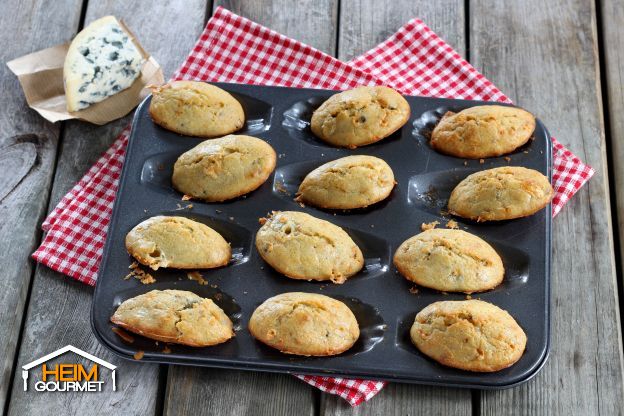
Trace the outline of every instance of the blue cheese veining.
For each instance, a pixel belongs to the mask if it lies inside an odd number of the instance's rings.
[[[68,111],[78,111],[103,100],[125,89],[129,88],[140,75],[144,60],[137,48],[113,16],[109,16],[96,20],[79,33],[70,45],[64,64],[64,75],[65,91]]]

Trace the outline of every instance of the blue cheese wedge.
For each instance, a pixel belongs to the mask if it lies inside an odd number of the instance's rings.
[[[82,30],[74,39],[69,48],[64,64],[64,79],[67,108],[69,112],[81,110],[129,88],[140,75],[144,60],[141,54],[130,38],[129,34],[123,30],[118,21],[112,16],[106,16],[95,21]]]

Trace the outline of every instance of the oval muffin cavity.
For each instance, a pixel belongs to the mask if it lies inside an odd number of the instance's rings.
[[[402,275],[407,279],[419,285],[441,291],[471,293],[489,290],[497,286],[503,281],[504,269],[501,258],[491,246],[483,240],[476,236],[461,230],[449,229],[430,229],[410,238],[402,243],[397,250],[394,257],[394,264]]]
[[[222,138],[207,140],[181,155],[174,164],[172,183],[175,189],[188,196],[210,202],[219,202],[235,198],[246,194],[260,187],[269,177],[275,168],[276,162],[276,154],[273,148],[266,142],[255,137],[240,135],[229,135]]]
[[[387,163],[381,159],[371,156],[360,155],[341,158],[322,165],[311,172],[304,179],[299,188],[297,200],[306,203],[322,208],[335,209],[348,209],[363,208],[381,201],[389,196],[395,184],[393,171]]]
[[[381,86],[375,87],[364,86],[336,94],[331,97],[312,113],[311,130],[317,137],[334,146],[353,148],[373,143],[387,137],[402,127],[410,117],[410,107],[406,100],[396,91],[390,88]]]
[[[457,113],[447,112],[433,130],[430,143],[433,148],[440,152],[457,157],[476,159],[500,156],[511,152],[528,142],[533,134],[536,124],[535,118],[531,113],[519,108],[496,105],[487,105],[468,108]]]
[[[253,312],[249,322],[249,330],[252,336],[263,343],[284,353],[306,356],[329,356],[339,354],[351,348],[360,336],[358,323],[353,313],[344,303],[330,297],[322,295],[298,292],[291,292],[278,295],[268,299]]]
[[[256,236],[256,246],[262,258],[278,272],[294,279],[325,281],[330,281],[340,284],[361,270],[364,264],[363,254],[360,249],[346,232],[341,228],[327,221],[319,219],[303,212],[286,211],[282,212],[274,212],[269,218],[261,219],[262,226]]]
[[[444,365],[469,371],[480,372],[492,372],[501,370],[515,364],[522,356],[526,346],[527,338],[523,330],[509,313],[493,304],[478,300],[467,300],[463,301],[442,301],[431,304],[419,312],[410,331],[412,342],[424,354]]]
[[[244,111],[241,105],[232,95],[218,87],[204,82],[194,81],[174,81],[164,85],[153,87],[149,111],[154,122],[164,128],[185,135],[203,137],[217,137],[232,133],[238,130],[243,126],[245,119]]]
[[[191,292],[178,290],[154,290],[145,294],[134,297],[123,302],[117,309],[111,318],[111,322],[129,331],[155,340],[197,347],[211,346],[225,342],[234,336],[233,324],[226,314],[210,299],[201,297]]]
[[[156,270],[160,268],[197,269],[221,267],[227,265],[231,257],[231,249],[229,244],[218,232],[203,224],[184,217],[170,216],[156,216],[148,219],[135,226],[126,236],[125,243],[127,251],[140,263]]]
[[[460,182],[452,191],[448,204],[449,212],[454,215],[478,221],[493,221],[514,219],[531,215],[547,206],[554,195],[554,191],[547,178],[538,171],[521,167],[501,167],[478,172],[470,175]]]

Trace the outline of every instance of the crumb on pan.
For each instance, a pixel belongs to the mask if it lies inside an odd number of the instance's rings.
[[[187,272],[187,276],[189,280],[192,280],[197,281],[198,284],[203,285],[207,285],[208,281],[203,278],[199,271],[190,271],[192,272]]]
[[[439,226],[440,222],[438,221],[432,221],[434,222],[426,223],[422,223],[421,226],[421,230],[424,231],[435,229],[438,224]]]
[[[140,268],[138,262],[134,262],[130,264],[129,269],[131,269],[131,272],[127,274],[124,278],[125,281],[133,277],[140,281],[143,284],[151,284],[156,282],[156,280],[151,274],[146,272]]]
[[[133,356],[135,360],[140,360],[142,359],[144,355],[144,351],[140,350],[133,355]]]
[[[511,157],[507,156],[503,159],[509,163],[511,161]]]
[[[454,220],[449,220],[446,225],[446,228],[453,229],[459,229],[459,227],[458,223]]]
[[[184,194],[181,199],[183,201],[191,200],[192,198],[192,197],[186,194]]]
[[[170,354],[172,351],[168,345],[165,345],[162,351],[162,353],[166,354]]]
[[[479,163],[482,164],[484,164],[485,160],[484,162],[484,159],[479,159]]]
[[[288,190],[287,189],[284,185],[283,182],[278,181],[275,183],[275,187],[277,191],[285,194],[289,194]]]
[[[410,293],[413,294],[418,294],[419,292],[418,287],[416,286],[412,286],[409,290]]]

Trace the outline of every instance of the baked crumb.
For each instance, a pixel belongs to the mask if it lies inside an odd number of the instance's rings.
[[[484,159],[479,159],[479,163],[482,164],[484,164],[485,160],[484,162]]]
[[[217,209],[214,211],[218,214],[222,213],[222,211]]]
[[[144,351],[140,350],[133,355],[133,356],[135,360],[141,360],[144,356]]]
[[[212,288],[216,288],[219,287],[215,284],[211,284],[210,287]]]
[[[132,336],[122,329],[118,327],[112,327],[112,331],[117,335],[124,341],[128,343],[132,343],[134,342],[134,338]]]
[[[412,294],[418,294],[419,292],[418,288],[416,287],[418,286],[414,286],[410,288],[409,291]]]
[[[199,271],[190,271],[192,272],[187,272],[187,276],[189,280],[192,280],[197,281],[198,284],[203,285],[207,285],[208,281],[203,278]]]
[[[466,295],[466,300],[471,300],[472,298],[473,297],[469,294]]]
[[[214,295],[214,299],[218,301],[221,301],[223,297],[223,294],[221,293],[217,293]]]
[[[151,274],[144,272],[143,271],[143,276],[137,277],[140,281],[141,283],[145,285],[148,284],[152,284],[156,282],[156,280]]]
[[[504,160],[508,162],[508,164],[511,160],[511,157],[507,156],[503,158],[505,159]]]
[[[287,189],[284,185],[283,182],[276,182],[275,185],[276,190],[281,193],[286,194],[288,195],[289,193]]]
[[[173,351],[169,348],[168,344],[167,346],[166,344],[162,351],[162,353],[167,354],[169,354]]]
[[[183,201],[191,200],[192,198],[191,196],[184,194],[181,199]]]
[[[299,201],[297,202],[299,202],[299,206],[302,208],[305,208],[305,204],[303,202]]]
[[[468,166],[468,161],[464,161],[463,164],[464,166]]]
[[[138,263],[136,261],[130,264],[129,268],[132,271],[124,277],[124,280],[127,280],[133,277],[140,281],[143,284],[151,284],[156,282],[156,280],[151,274],[146,272],[140,268]]]
[[[528,154],[529,152],[530,151],[526,150],[522,152],[525,154]]]
[[[438,224],[439,226],[440,222],[438,221],[432,221],[434,222],[426,223],[422,223],[421,226],[421,231],[425,231],[435,229]]]
[[[459,227],[458,223],[454,220],[449,220],[446,225],[446,228],[453,229],[459,229]]]

